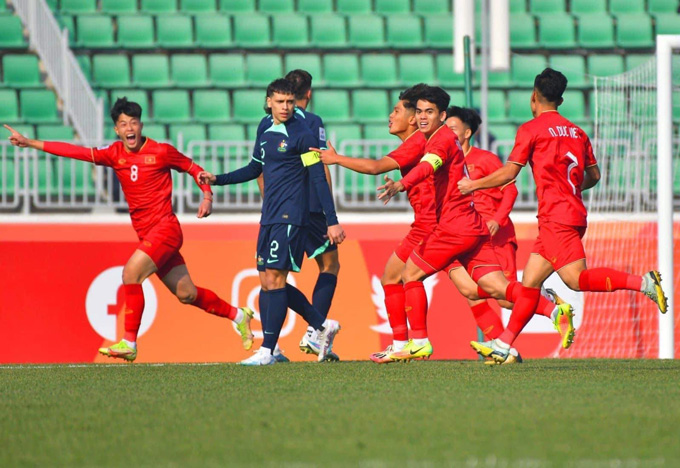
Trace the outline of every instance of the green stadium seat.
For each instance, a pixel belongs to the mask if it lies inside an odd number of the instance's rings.
[[[594,14],[592,13],[601,14],[607,12],[607,0],[571,0],[571,6],[570,10],[571,14],[578,17],[583,14]]]
[[[168,137],[167,133],[166,126],[162,124],[145,124],[143,128],[143,135],[156,141],[163,142],[168,141]]]
[[[594,14],[584,14],[580,16],[578,21],[577,34],[579,45],[586,48],[614,48],[614,27],[612,19],[608,14]]]
[[[242,54],[211,54],[209,57],[210,79],[213,85],[221,87],[233,88],[246,86],[245,75],[245,63]]]
[[[453,21],[450,15],[432,15],[424,17],[424,37],[426,46],[437,48],[452,48],[453,44]]]
[[[15,55],[7,54],[2,57],[2,64],[4,72],[4,84],[11,87],[20,88],[43,87],[40,77],[40,73],[37,55],[27,54]]]
[[[59,0],[46,0],[46,2],[49,8],[54,12],[58,11],[59,9]]]
[[[361,55],[360,62],[364,86],[369,87],[384,88],[397,86],[399,83],[397,72],[396,57],[391,54],[367,54]]]
[[[536,34],[534,18],[533,16],[525,13],[510,14],[510,37],[511,47],[517,49],[536,48]]]
[[[34,126],[29,124],[15,124],[11,126],[19,133],[24,136],[28,138],[36,138],[36,134]]]
[[[92,81],[92,66],[91,61],[89,56],[85,54],[80,54],[75,57],[84,75],[88,80],[88,81]]]
[[[252,141],[256,139],[257,131],[259,124],[253,123],[246,125],[246,138],[248,141]]]
[[[169,132],[170,140],[175,146],[179,146],[179,136],[182,135],[182,145],[185,149],[190,141],[207,141],[207,132],[205,126],[200,124],[173,124],[169,126]]]
[[[364,125],[364,138],[370,140],[383,140],[392,139],[395,137],[389,133],[389,127],[383,123],[378,123],[376,124],[368,124]]]
[[[25,48],[27,45],[26,41],[23,35],[22,23],[18,16],[10,15],[0,16],[0,48]]]
[[[0,13],[3,13],[7,11],[7,5],[4,1],[0,1]]]
[[[37,138],[46,141],[72,141],[74,138],[74,132],[73,127],[61,125],[37,125]]]
[[[192,14],[203,13],[214,13],[216,10],[216,0],[180,0],[180,11],[186,13]]]
[[[106,88],[115,87],[122,87],[130,85],[130,67],[127,55],[108,55],[95,55],[93,58],[93,75],[94,81],[98,86]]]
[[[60,11],[63,13],[74,14],[81,15],[79,14],[97,13],[97,0],[61,0]]]
[[[230,100],[227,92],[222,90],[201,90],[193,92],[194,120],[203,123],[213,123],[228,122],[230,119]]]
[[[161,88],[170,86],[169,62],[167,56],[163,55],[148,55],[137,54],[132,57],[133,85],[144,88]]]
[[[404,49],[413,48],[421,49],[423,46],[423,38],[421,22],[419,18],[411,15],[403,15],[393,16],[395,15],[386,17],[387,42],[391,47]]]
[[[58,122],[59,118],[57,114],[56,96],[52,91],[48,90],[20,90],[21,116],[26,122],[47,123]]]
[[[309,44],[309,37],[307,17],[297,14],[278,14],[272,17],[272,24],[273,44],[279,47],[289,49],[307,47]]]
[[[655,43],[653,34],[651,18],[646,13],[638,14],[626,14],[622,13],[617,16],[617,45],[623,48],[649,48],[653,47]]]
[[[516,135],[517,129],[516,125],[510,124],[497,124],[489,128],[489,132],[496,140],[503,141],[514,141]]]
[[[372,13],[372,4],[371,0],[336,0],[336,11],[339,13],[348,15],[361,14],[368,14]]]
[[[205,87],[209,85],[206,57],[201,54],[173,54],[171,57],[171,79],[174,85],[181,88],[198,88]]]
[[[572,49],[576,46],[574,22],[573,17],[565,13],[559,13],[557,14],[545,14],[540,17],[539,26],[539,46],[549,49]]]
[[[233,92],[232,98],[234,115],[233,120],[238,122],[258,124],[264,115],[263,107],[265,100],[265,93],[261,90],[238,90]],[[317,94],[315,94],[315,99],[317,98]]]
[[[107,15],[95,15],[89,16],[80,14],[77,18],[78,35],[76,44],[80,47],[95,48],[109,48],[115,46],[113,30],[113,23],[111,17]]]
[[[568,87],[580,89],[590,86],[589,82],[586,79],[586,63],[585,58],[579,55],[572,54],[568,55],[554,55],[550,56],[550,67],[563,73],[568,78]],[[598,55],[593,55],[590,57],[594,57]]]
[[[294,4],[293,0],[259,0],[259,4],[258,11],[268,14],[277,15],[283,13],[290,13],[294,12]]]
[[[255,14],[253,15],[242,14],[234,17],[234,24],[235,42],[240,46],[249,48],[268,47],[271,45],[270,39],[269,22],[269,17]]]
[[[449,14],[451,6],[451,0],[414,0],[413,5],[413,9],[414,13],[422,15],[434,15]]]
[[[151,48],[155,46],[154,26],[152,16],[136,15],[134,16],[119,16],[117,21],[118,29],[118,45],[127,49],[132,49]]]
[[[228,48],[233,46],[231,26],[231,22],[226,16],[218,15],[198,15],[195,17],[196,37],[196,45],[205,48]]]
[[[440,85],[446,88],[460,88],[464,86],[464,77],[462,73],[455,73],[453,69],[453,58],[451,54],[437,54],[435,59],[437,72],[437,80]]]
[[[450,98],[450,105],[455,105],[459,106],[464,107],[468,106],[466,93],[462,90],[456,90],[449,92]],[[475,104],[473,101],[473,108]]]
[[[645,0],[609,0],[609,10],[610,14],[617,16],[620,14],[643,13],[646,11],[645,6]]]
[[[384,37],[384,22],[382,17],[374,15],[358,15],[348,17],[349,35],[349,41],[350,45],[360,48],[381,48],[385,46]]]
[[[160,46],[166,48],[189,48],[194,46],[193,31],[192,21],[191,17],[180,15],[159,15],[156,20],[157,24],[157,41]]]
[[[177,12],[177,4],[176,0],[141,0],[141,11],[145,13],[156,14],[160,14],[173,13]]]
[[[584,122],[586,119],[586,115],[585,100],[583,92],[579,91],[574,91],[566,90],[563,95],[563,103],[559,108],[559,112],[566,118],[577,124]]]
[[[552,14],[564,13],[566,11],[565,6],[565,0],[530,0],[529,5],[530,5],[529,10],[530,13],[535,15]]]
[[[547,66],[547,61],[545,57],[540,55],[513,55],[511,62],[511,77],[516,87],[523,88],[533,88],[534,81],[537,74],[541,73]]]
[[[388,101],[388,97],[386,91],[370,90],[356,90],[352,92],[352,99],[353,115],[354,119],[365,123],[374,122],[384,122],[388,117],[390,107]]]
[[[488,116],[487,118],[489,123],[505,123],[507,120],[506,106],[505,93],[500,90],[490,90],[487,96],[488,110]],[[473,107],[479,108],[481,103],[481,98],[480,91],[473,91]]]
[[[357,124],[335,124],[326,127],[328,139],[337,149],[341,143],[346,140],[357,140],[362,138],[361,126]]]
[[[600,77],[605,76],[616,75],[624,72],[624,61],[623,56],[610,54],[592,54],[587,57],[588,74],[592,76],[596,76]]]
[[[101,12],[107,14],[114,15],[132,13],[137,13],[138,9],[138,4],[137,0],[101,0]]]
[[[319,90],[314,93],[313,104],[314,112],[322,117],[325,123],[342,122],[348,122],[350,119],[350,112],[349,95],[347,91],[339,90]]]
[[[191,119],[189,100],[189,95],[188,91],[182,90],[161,90],[152,92],[154,120],[163,123],[176,123],[187,122]]]
[[[16,91],[12,89],[0,89],[0,122],[5,122],[9,123],[20,122],[18,102]]]
[[[147,92],[144,90],[127,88],[129,89],[115,89],[110,91],[110,102],[115,103],[117,99],[125,97],[129,101],[138,103],[142,109],[142,122],[149,122],[153,120],[149,103]]]
[[[654,56],[647,54],[626,54],[625,59],[626,63],[625,66],[625,70],[630,70],[638,67],[649,62]]]
[[[427,54],[399,54],[399,78],[402,86],[408,87],[420,82],[429,83],[436,83],[436,78],[433,55]]]
[[[284,59],[284,74],[296,69],[301,69],[310,73],[313,79],[313,86],[323,86],[325,83],[322,73],[321,57],[317,54],[288,53]]]
[[[333,0],[298,0],[297,11],[301,13],[309,15],[322,14],[328,14],[333,13]]]
[[[679,5],[677,0],[648,0],[648,11],[650,14],[667,13],[677,13]]]
[[[335,87],[354,87],[361,84],[359,69],[359,63],[358,56],[354,54],[336,54],[332,53],[324,55],[323,60],[323,67],[325,79],[328,86]]]
[[[280,55],[276,54],[247,54],[245,63],[246,67],[246,79],[248,83],[254,86],[266,86],[272,81],[282,76],[282,63]]]
[[[517,124],[521,124],[532,119],[533,117],[531,112],[530,103],[531,90],[512,90],[508,92],[508,110],[509,108],[508,116],[511,121]]]
[[[510,0],[509,9],[510,13],[526,13],[527,9],[526,4],[526,0]]]
[[[220,4],[220,9],[231,14],[236,14],[251,13],[255,12],[255,0],[219,0]]]
[[[657,14],[655,19],[656,25],[656,34],[680,34],[680,15],[673,13],[669,13],[665,14]]]
[[[347,41],[346,24],[344,18],[338,15],[316,15],[310,17],[311,29],[311,45],[316,47],[325,48],[344,48],[348,46]]]
[[[394,14],[409,14],[411,11],[410,4],[410,0],[375,0],[375,13],[388,16]]]
[[[509,71],[490,71],[488,76],[489,84],[490,88],[508,88],[512,86],[511,76]]]
[[[208,138],[212,141],[246,141],[245,134],[243,125],[231,124],[210,124],[207,129],[208,133]]]
[[[69,38],[69,44],[72,48],[75,46],[76,34],[75,21],[73,17],[69,15],[60,15],[55,17],[61,30],[66,29],[68,30]],[[0,29],[0,41],[2,36],[2,32]]]

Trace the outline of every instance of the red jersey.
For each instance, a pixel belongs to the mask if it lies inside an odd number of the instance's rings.
[[[539,222],[551,221],[572,226],[587,226],[587,212],[582,200],[581,185],[584,179],[585,168],[596,165],[591,143],[585,132],[555,111],[547,111],[518,128],[514,147],[509,157],[508,161],[524,166],[528,161],[531,165],[536,186],[536,192],[539,203],[538,212]]]
[[[432,177],[428,177],[407,190],[408,197],[415,214],[414,223],[411,225],[418,225],[432,227],[436,224],[435,195],[434,181]],[[406,138],[400,146],[386,156],[395,161],[399,166],[402,177],[406,176],[412,169],[416,167],[425,153],[425,148],[427,140],[421,132],[417,130]]]
[[[466,172],[464,156],[457,138],[451,129],[443,125],[428,138],[425,150],[425,154],[420,162],[401,182],[407,191],[414,185],[428,176],[434,175],[436,213],[438,225],[444,230],[462,235],[477,236],[489,234],[485,224],[473,206],[473,200],[471,195],[463,195],[458,188],[457,182],[466,176]]]
[[[508,242],[516,242],[514,226],[509,216],[518,193],[515,183],[504,186],[476,191],[473,195],[474,206],[485,222],[492,220],[496,221],[500,227],[499,231],[490,239],[494,245],[502,245]],[[465,161],[470,179],[474,180],[482,178],[492,173],[503,166],[501,160],[493,153],[472,146],[465,157]]]
[[[50,153],[92,162],[98,165],[112,167],[115,171],[129,206],[129,210],[133,227],[141,239],[153,227],[161,221],[172,220],[176,221],[176,217],[172,209],[172,182],[170,168],[182,172],[189,172],[194,178],[203,169],[170,145],[147,139],[138,152],[129,152],[120,140],[110,145],[97,148],[87,148],[61,143],[45,142],[44,150]],[[210,186],[200,186],[204,192],[210,192]]]

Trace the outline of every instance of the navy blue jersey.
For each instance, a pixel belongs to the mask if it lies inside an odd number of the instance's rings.
[[[326,181],[323,166],[318,157],[318,153],[311,152],[309,148],[317,146],[318,139],[313,136],[302,118],[295,115],[286,122],[276,126],[270,116],[264,118],[260,123],[251,161],[249,165],[231,173],[218,176],[217,185],[238,183],[255,178],[262,172],[264,184],[264,196],[261,221],[262,225],[277,224],[306,225],[309,219],[310,175],[313,179],[314,195],[319,198],[329,221],[330,226],[338,223],[328,185],[319,182]]]
[[[317,144],[316,148],[325,149],[327,148],[325,128],[322,120],[318,115],[296,107],[296,115],[302,118],[314,137],[317,138]],[[310,212],[317,213],[323,213],[322,206],[314,189],[314,187],[310,187]]]

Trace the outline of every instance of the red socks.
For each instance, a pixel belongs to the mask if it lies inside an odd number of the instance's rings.
[[[499,337],[500,340],[509,345],[513,343],[515,339],[530,320],[534,314],[541,296],[540,289],[534,288],[527,288],[519,285],[519,296],[515,302],[514,308],[508,324],[504,332]]]
[[[393,340],[404,341],[408,340],[408,336],[407,317],[405,309],[405,292],[402,284],[390,284],[383,285],[384,293],[384,300],[389,322],[393,332]]]
[[[490,294],[485,291],[479,286],[477,286],[477,291],[479,299],[491,299],[492,297]]]
[[[494,339],[499,337],[504,330],[501,319],[498,314],[496,314],[486,301],[477,305],[471,306],[471,310],[478,326],[488,339]]]
[[[409,324],[410,322],[412,333],[412,337],[416,339],[424,339],[428,337],[427,332],[427,325],[426,321],[428,305],[427,298],[424,287],[423,282],[419,281],[414,281],[404,284],[405,298],[405,308]]]
[[[124,323],[125,330],[124,337],[125,340],[131,342],[136,342],[138,333],[141,323],[142,314],[144,309],[145,303],[143,292],[141,284],[123,284],[125,299],[124,314],[125,312]]]
[[[579,277],[579,288],[581,291],[602,292],[608,292],[624,289],[636,291],[640,291],[642,280],[642,276],[634,275],[608,268],[594,268],[582,271]]]
[[[197,287],[197,293],[196,298],[192,304],[193,305],[204,310],[209,313],[221,317],[226,317],[233,321],[236,317],[237,309],[218,297],[213,291]]]
[[[539,295],[538,303],[536,313],[550,318],[553,311],[556,305],[541,295]],[[506,300],[515,303],[518,299],[521,292],[522,286],[520,282],[515,281],[509,283],[506,290]]]

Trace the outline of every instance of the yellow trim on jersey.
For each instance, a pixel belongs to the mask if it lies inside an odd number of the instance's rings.
[[[511,185],[516,183],[516,179],[514,179],[512,180],[506,184],[500,187],[499,188],[500,192],[501,191],[510,185]]]
[[[94,148],[91,147],[90,150],[91,148],[91,156],[93,164],[97,164],[96,163],[94,155]]]
[[[430,164],[433,168],[435,172],[441,167],[443,163],[441,157],[433,153],[427,153],[421,158],[421,162],[426,162]]]
[[[525,167],[526,165],[527,164],[522,164],[518,162],[514,161],[512,161],[508,160],[507,162],[515,164],[521,167]]]
[[[302,160],[303,166],[308,167],[317,163],[321,162],[320,157],[320,153],[315,151],[309,151],[309,152],[301,154],[301,158]]]

